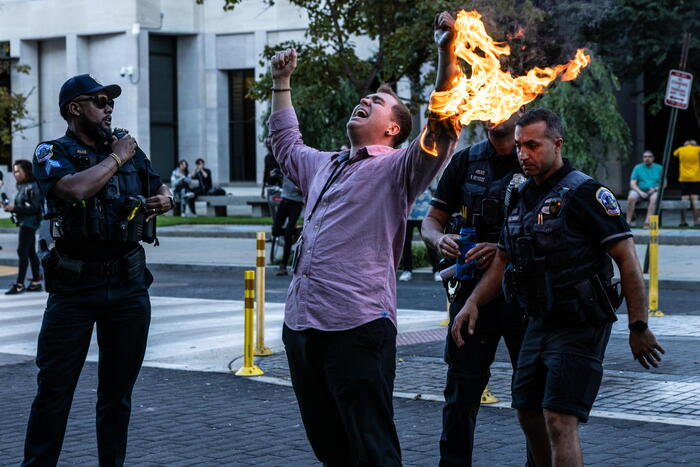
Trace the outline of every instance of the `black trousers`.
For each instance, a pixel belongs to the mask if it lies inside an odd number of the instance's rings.
[[[304,205],[303,203],[286,199],[282,199],[279,207],[276,213],[273,229],[273,235],[278,236],[283,234],[285,239],[282,260],[280,265],[286,267],[290,256],[292,246],[295,241],[297,222]]]
[[[128,428],[131,410],[131,395],[144,357],[150,320],[150,303],[147,288],[153,278],[146,269],[138,277],[127,282],[115,277],[86,277],[78,284],[65,284],[57,280],[46,286],[51,288],[39,336],[36,363],[39,369],[37,394],[31,408],[26,435],[23,466],[55,466],[58,462],[75,388],[86,358],[93,329],[96,324],[99,353],[96,419],[99,466],[122,466],[125,460]]]
[[[506,304],[502,295],[487,305],[480,307],[475,333],[470,336],[463,330],[465,344],[461,347],[457,347],[452,338],[450,332],[454,318],[464,304],[471,290],[471,288],[462,291],[450,306],[450,323],[446,341],[445,360],[448,365],[446,386],[444,391],[445,403],[443,407],[443,427],[440,442],[440,466],[460,466],[471,465],[476,420],[480,405],[481,395],[490,377],[490,367],[493,362],[500,338],[504,338],[514,372],[524,333],[525,321],[521,312]]]
[[[316,457],[326,466],[401,466],[401,458],[399,442],[393,418],[392,398],[396,361],[396,329],[389,319],[381,318],[348,331],[321,331],[312,329],[294,332],[285,325],[283,329],[283,337],[293,385],[307,435]]]
[[[407,220],[406,234],[401,259],[401,269],[407,271],[413,271],[412,243],[413,233],[414,229],[418,229],[420,233],[422,222],[421,220]],[[436,273],[440,259],[438,252],[430,246],[426,244],[427,254],[432,267],[432,271]]]
[[[41,275],[39,261],[36,251],[35,244],[35,238],[36,230],[30,227],[22,226],[19,229],[19,235],[17,252],[18,254],[18,269],[17,284],[23,284],[26,276],[28,265],[31,264],[32,275],[32,279],[38,280]]]

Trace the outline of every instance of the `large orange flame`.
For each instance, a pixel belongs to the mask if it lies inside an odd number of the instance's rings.
[[[475,120],[488,121],[495,125],[504,122],[523,105],[532,101],[539,95],[560,75],[562,81],[574,80],[583,68],[590,63],[590,57],[584,53],[583,49],[578,49],[574,58],[570,62],[550,68],[535,67],[522,76],[514,77],[509,73],[502,70],[500,57],[510,55],[510,48],[507,44],[496,42],[487,34],[480,14],[476,11],[462,11],[458,13],[454,28],[456,36],[455,43],[455,55],[471,65],[470,77],[461,72],[454,87],[447,91],[432,93],[429,106],[429,110],[440,118],[458,117],[460,124],[464,126]],[[434,143],[429,145],[424,142],[426,130],[421,135],[421,145],[425,151],[435,155],[437,151]]]

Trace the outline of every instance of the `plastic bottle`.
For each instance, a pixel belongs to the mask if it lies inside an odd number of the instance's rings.
[[[476,228],[472,227],[461,227],[460,232],[460,237],[459,241],[460,253],[456,265],[455,278],[459,280],[466,280],[473,279],[475,275],[475,268],[476,262],[473,260],[465,263],[465,256],[468,251],[475,247],[476,243]]]

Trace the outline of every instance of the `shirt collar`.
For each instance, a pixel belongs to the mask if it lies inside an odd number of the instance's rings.
[[[396,149],[388,146],[382,145],[369,145],[358,150],[355,156],[351,161],[351,163],[370,157],[375,157],[383,155],[392,152],[396,151]]]
[[[566,176],[566,175],[574,170],[568,159],[563,158],[563,166],[555,172],[549,177],[545,180],[540,183],[539,188],[549,188],[553,187]]]

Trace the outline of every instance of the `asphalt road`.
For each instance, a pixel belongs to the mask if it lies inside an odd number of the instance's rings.
[[[194,273],[160,270],[153,271],[155,280],[150,293],[155,296],[243,300],[243,268],[239,272],[228,274],[198,272]],[[446,305],[444,289],[440,283],[424,280],[415,280],[407,282],[397,282],[397,295],[398,307],[406,309],[444,310]],[[660,309],[669,314],[700,315],[700,290],[694,291],[675,289],[661,289],[660,294]],[[272,302],[284,302],[292,276],[278,276],[274,274],[275,269],[268,268],[266,275],[266,300]],[[627,313],[624,304],[617,313]]]

